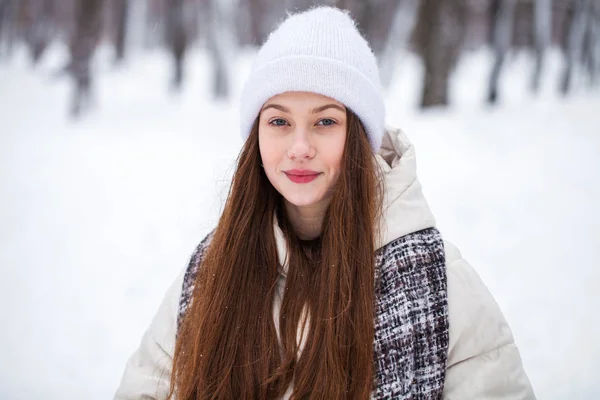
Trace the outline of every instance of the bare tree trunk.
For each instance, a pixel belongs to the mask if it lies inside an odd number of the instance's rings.
[[[513,32],[514,18],[514,13],[516,4],[516,0],[494,0],[492,4],[492,10],[493,14],[492,19],[493,23],[492,40],[495,53],[495,59],[490,78],[487,101],[491,104],[497,103],[499,95],[498,86],[502,68],[507,53],[511,45]]]
[[[326,3],[332,3],[339,8],[348,10],[357,23],[359,30],[369,43],[374,53],[377,57],[381,57],[383,53],[392,29],[393,22],[397,9],[404,0],[339,0]],[[323,0],[319,3],[325,3]]]
[[[17,8],[16,12],[17,16],[17,37],[25,42],[29,49],[29,37],[31,36],[30,32],[34,17],[33,14],[31,0],[21,0],[16,3]]]
[[[277,23],[281,21],[285,15],[285,3],[281,1],[261,0],[246,0],[250,19],[250,29],[252,37],[252,42],[259,45],[265,42],[270,32],[276,27]]]
[[[225,99],[229,96],[230,86],[230,79],[229,64],[234,52],[234,39],[235,35],[234,28],[230,22],[230,17],[237,4],[231,0],[210,0],[209,6],[210,23],[209,30],[208,47],[210,52],[213,65],[213,96],[217,99]]]
[[[589,1],[587,0],[575,0],[573,15],[571,21],[567,40],[566,57],[566,63],[560,83],[560,91],[563,95],[567,95],[571,89],[572,75],[575,64],[581,57],[584,36],[586,28],[586,24],[587,20],[586,15],[588,9]]]
[[[43,54],[52,36],[53,30],[53,10],[54,4],[53,0],[20,0],[21,33],[29,49],[32,62],[36,64]]]
[[[91,100],[91,94],[92,80],[90,68],[91,61],[97,45],[100,39],[102,24],[102,0],[86,0],[76,2],[76,25],[74,34],[71,39],[70,48],[71,58],[68,69],[75,83],[75,88],[71,108],[71,115],[76,118],[89,108]]]
[[[130,44],[145,48],[153,48],[165,45],[165,38],[167,37],[164,14],[159,11],[157,0],[131,0],[131,12],[130,31],[128,35],[130,39]]]
[[[13,7],[12,0],[0,0],[0,57],[2,56],[4,51],[3,47],[6,46],[7,50],[10,46],[12,25],[14,18],[13,11]]]
[[[587,75],[589,84],[592,86],[596,85],[598,73],[600,68],[600,0],[595,0],[589,5],[589,9],[587,15],[587,19],[585,37],[583,47],[582,62],[586,68]]]
[[[417,28],[415,32],[417,47],[422,58],[425,72],[421,104],[422,108],[437,106],[445,106],[449,104],[448,89],[450,76],[459,58],[464,37],[466,17],[466,4],[461,0],[422,0],[419,11]]]
[[[590,79],[592,85],[597,85],[599,82],[598,76],[600,75],[600,1],[596,0],[594,4],[593,13],[593,28],[591,32],[591,37],[593,38],[592,51],[594,63],[593,68]]]
[[[247,0],[239,2],[239,5],[235,11],[234,15],[236,27],[237,41],[241,46],[256,45],[258,44],[256,40],[252,18],[252,13],[250,9],[250,1]]]
[[[257,45],[261,45],[266,40],[266,36],[263,33],[261,26],[264,25],[261,18],[264,14],[261,0],[248,0],[247,4],[247,8],[249,16],[250,28],[252,38],[254,39],[251,41]]]
[[[10,5],[9,0],[0,0],[0,43],[1,43],[4,37],[4,32],[8,23],[9,9]]]
[[[172,85],[173,89],[180,90],[183,82],[183,69],[185,53],[187,46],[188,39],[185,27],[184,8],[184,0],[171,0],[170,6],[167,12],[167,31],[169,47],[172,53],[174,62],[174,73],[172,81]]]
[[[293,12],[293,13],[305,11],[306,10],[315,4],[315,0],[285,0],[284,2],[286,11]]]
[[[534,93],[537,93],[539,90],[544,60],[544,53],[551,42],[552,26],[552,0],[535,0],[534,9],[534,30],[535,52],[535,65],[532,77],[531,88]]]
[[[124,60],[125,56],[126,39],[128,20],[129,4],[129,0],[115,0],[114,4],[115,8],[115,18],[117,26],[116,32],[115,45],[115,62],[121,62]]]
[[[375,11],[371,0],[338,0],[336,4],[337,7],[349,10],[351,15],[356,22],[360,31],[366,38],[374,49],[374,51],[377,46],[370,34],[370,30],[374,12]]]
[[[380,74],[382,86],[386,88],[390,87],[396,67],[398,58],[398,53],[409,48],[410,37],[416,24],[420,0],[400,0],[391,27],[388,38],[382,53],[380,65]]]

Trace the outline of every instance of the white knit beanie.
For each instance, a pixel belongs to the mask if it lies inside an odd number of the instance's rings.
[[[358,31],[355,23],[347,13],[336,8],[328,7],[317,7],[304,12],[289,16],[268,38],[261,48],[254,63],[241,95],[241,131],[244,138],[249,136],[252,126],[262,107],[268,99],[278,94],[291,91],[301,91],[318,93],[332,98],[342,103],[359,117],[365,128],[374,152],[379,150],[384,132],[385,107],[383,101],[377,62],[368,44]]]

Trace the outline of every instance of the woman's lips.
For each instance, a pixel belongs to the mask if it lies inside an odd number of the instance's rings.
[[[297,183],[307,183],[312,181],[317,178],[321,173],[309,170],[290,170],[288,171],[283,171],[286,175],[292,182]]]

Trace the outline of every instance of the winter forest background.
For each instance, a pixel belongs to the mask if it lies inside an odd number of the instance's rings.
[[[531,52],[535,60],[528,84],[534,93],[538,92],[548,49],[553,46],[563,53],[566,63],[556,79],[557,90],[564,94],[571,92],[574,70],[578,68],[587,75],[589,85],[597,86],[600,67],[600,2],[596,0],[332,0],[325,1],[304,0],[87,0],[0,0],[0,43],[4,47],[2,57],[10,57],[16,44],[22,43],[27,47],[32,63],[37,63],[52,42],[58,40],[68,45],[69,59],[56,73],[68,74],[76,85],[70,110],[73,115],[79,115],[91,100],[94,77],[91,62],[98,47],[105,44],[114,46],[114,61],[118,64],[126,59],[128,50],[165,48],[173,59],[172,86],[179,90],[185,83],[186,54],[195,48],[202,48],[207,52],[211,67],[211,93],[216,98],[230,97],[231,75],[230,64],[242,48],[259,46],[287,12],[301,11],[317,4],[328,4],[349,10],[378,57],[384,86],[389,89],[400,51],[412,51],[421,58],[425,70],[420,103],[423,108],[449,104],[448,86],[452,71],[464,52],[488,45],[493,48],[494,58],[486,93],[487,102],[495,104],[501,94],[498,86],[505,60],[510,50],[525,50]]]
[[[170,283],[185,265],[195,245],[216,223],[241,144],[237,110],[241,87],[258,46],[287,12],[303,10],[317,3],[349,9],[379,59],[389,124],[403,128],[417,148],[420,178],[442,234],[460,247],[494,295],[511,326],[538,399],[600,399],[600,324],[595,317],[600,300],[600,37],[600,0],[205,0],[0,0],[0,322],[0,399],[111,399],[129,355],[135,350]]]

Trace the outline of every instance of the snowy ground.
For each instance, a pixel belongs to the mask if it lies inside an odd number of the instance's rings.
[[[189,82],[181,96],[173,96],[166,90],[171,62],[161,53],[138,54],[124,68],[112,69],[104,53],[98,59],[97,111],[77,124],[65,118],[70,87],[67,79],[51,77],[65,55],[60,47],[55,47],[38,68],[32,69],[19,51],[12,60],[0,62],[0,398],[8,400],[35,399],[110,399],[119,381],[126,359],[136,347],[168,286],[185,263],[193,247],[215,223],[240,143],[235,102],[239,92],[239,81],[231,104],[215,104],[208,96],[208,68],[203,55],[198,51],[188,59]],[[412,57],[402,59],[388,102],[389,123],[404,128],[417,147],[421,179],[442,233],[460,247],[492,291],[513,328],[528,374],[540,399],[600,399],[600,325],[596,316],[600,298],[600,94],[583,91],[565,101],[553,95],[560,58],[553,54],[542,97],[534,99],[525,91],[530,65],[524,55],[513,59],[503,82],[504,104],[493,110],[481,105],[490,56],[483,51],[465,58],[453,83],[454,108],[419,114],[415,109],[420,70]],[[248,62],[241,62],[235,79],[244,76]]]

